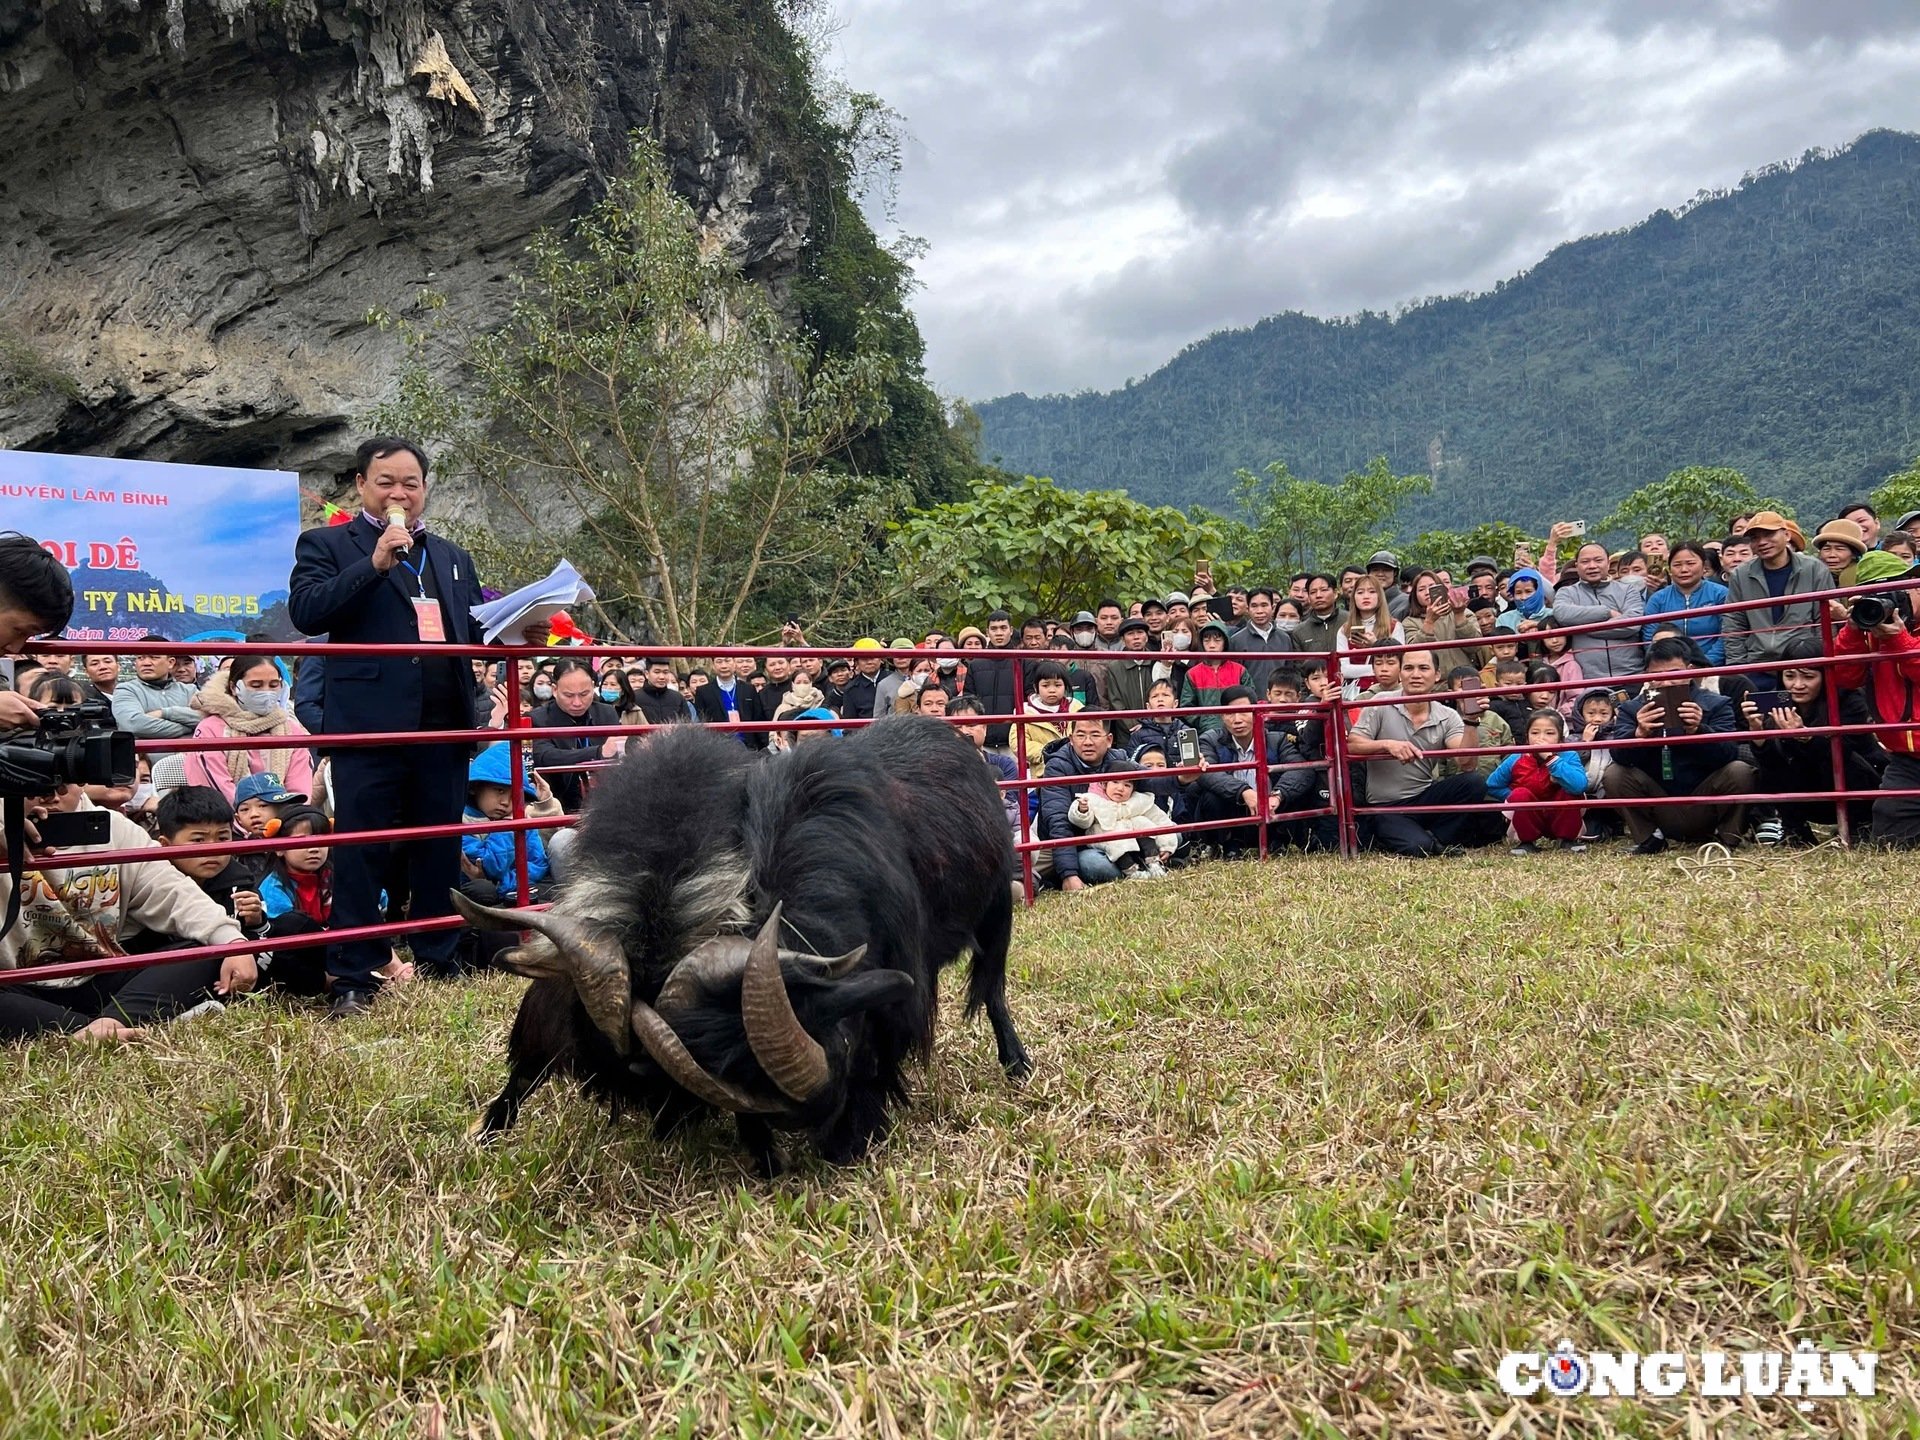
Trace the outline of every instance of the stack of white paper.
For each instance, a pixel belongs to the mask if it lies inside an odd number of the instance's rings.
[[[471,614],[484,628],[483,643],[490,644],[507,635],[517,644],[526,625],[537,623],[544,626],[557,614],[575,605],[594,599],[594,592],[569,562],[563,559],[547,577],[495,600],[471,607]]]

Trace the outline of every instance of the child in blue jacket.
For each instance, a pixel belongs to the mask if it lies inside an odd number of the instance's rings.
[[[515,856],[515,831],[495,831],[463,837],[462,847],[463,892],[483,904],[519,903]],[[470,764],[466,818],[470,821],[508,819],[513,813],[507,742],[497,742],[483,749]],[[528,879],[534,893],[529,903],[541,903],[553,874],[547,848],[539,830],[526,830]],[[526,813],[541,814],[543,784],[528,771],[523,782],[526,794],[533,802]],[[545,800],[551,802],[551,793],[546,791]]]

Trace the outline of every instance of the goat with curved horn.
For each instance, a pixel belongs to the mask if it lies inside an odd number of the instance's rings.
[[[538,974],[570,978],[581,1001],[597,1027],[623,1056],[630,1052],[632,1037],[629,1016],[631,1000],[630,970],[623,949],[604,931],[551,911],[486,907],[455,890],[452,896],[455,907],[476,928],[496,930],[533,930],[555,945],[565,965],[541,964],[537,958],[522,953],[521,961]]]
[[[777,903],[752,945],[741,983],[741,1011],[750,1047],[763,1069],[785,1095],[800,1103],[811,1099],[828,1083],[830,1072],[824,1049],[807,1032],[796,1017],[782,977],[778,941],[781,905]]]
[[[631,1025],[647,1053],[673,1081],[706,1103],[736,1114],[758,1114],[779,1113],[785,1106],[759,1099],[711,1074],[695,1060],[679,1037],[656,1010],[642,1001],[634,1001],[631,1011]]]
[[[678,1014],[696,1002],[703,990],[719,989],[737,981],[743,976],[754,942],[742,934],[710,938],[694,948],[676,965],[653,1002],[662,1015]],[[778,951],[780,962],[811,971],[823,979],[840,979],[854,971],[865,957],[868,947],[863,944],[839,956],[829,957],[783,948]]]

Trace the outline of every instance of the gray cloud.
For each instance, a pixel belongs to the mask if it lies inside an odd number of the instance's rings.
[[[838,0],[840,55],[850,83],[883,94],[905,114],[913,136],[900,191],[899,226],[931,241],[917,304],[936,386],[969,397],[1111,386],[1160,366],[1186,342],[1287,309],[1331,316],[1490,285],[1578,235],[1618,227],[1814,146],[1836,146],[1877,125],[1920,130],[1920,11],[1908,0],[1178,0],[959,0],[932,6],[896,0]]]

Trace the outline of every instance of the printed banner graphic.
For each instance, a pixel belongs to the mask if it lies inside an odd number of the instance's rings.
[[[33,536],[71,570],[76,604],[64,638],[117,643],[156,633],[172,640],[239,639],[258,634],[276,640],[299,638],[286,613],[286,586],[300,523],[298,476],[289,472],[171,464],[0,450],[0,500],[4,500],[4,527]]]

